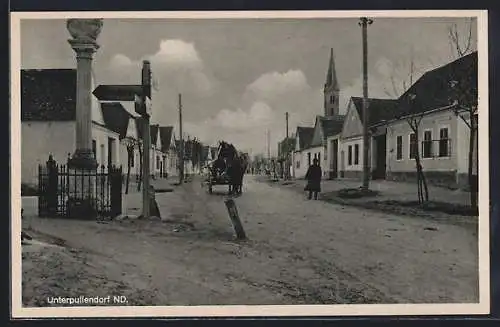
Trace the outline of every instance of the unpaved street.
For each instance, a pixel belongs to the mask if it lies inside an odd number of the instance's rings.
[[[234,304],[296,304],[474,302],[478,301],[478,251],[477,236],[469,229],[454,225],[357,209],[318,201],[307,201],[304,196],[291,190],[272,187],[249,176],[245,178],[244,194],[235,200],[249,240],[244,242],[234,241],[232,227],[223,201],[227,187],[217,187],[210,196],[198,180],[178,187],[171,193],[156,194],[163,220],[134,220],[112,221],[105,224],[95,222],[32,218],[27,218],[23,224],[31,226],[33,235],[49,234],[65,240],[59,251],[73,260],[60,268],[74,275],[67,278],[35,263],[43,254],[33,251],[23,253],[23,302],[27,305],[43,305],[50,288],[64,293],[49,294],[53,296],[97,295],[91,292],[126,294],[131,304],[182,305]],[[55,251],[53,247],[46,247],[47,251]],[[84,285],[96,285],[91,289]],[[98,280],[90,284],[89,279]]]

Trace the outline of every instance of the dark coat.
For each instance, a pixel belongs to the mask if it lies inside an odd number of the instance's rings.
[[[320,166],[318,165],[313,165],[309,167],[305,177],[307,181],[307,184],[305,188],[306,191],[321,192],[321,183],[322,171]]]

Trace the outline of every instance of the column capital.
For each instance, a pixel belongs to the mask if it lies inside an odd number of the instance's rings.
[[[94,42],[84,41],[76,39],[69,39],[68,41],[74,51],[76,52],[77,58],[83,58],[92,59],[94,53],[98,50],[100,46],[98,44]]]

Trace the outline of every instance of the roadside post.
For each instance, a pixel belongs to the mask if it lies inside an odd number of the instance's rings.
[[[229,198],[224,201],[228,211],[232,224],[236,234],[237,239],[241,240],[245,240],[247,237],[240,219],[239,216],[236,205],[233,199]]]
[[[142,215],[144,219],[150,217],[150,176],[150,149],[151,147],[150,130],[151,100],[151,71],[150,62],[144,59],[142,70],[142,81],[141,85],[142,91],[140,97],[140,105],[136,107],[136,112],[141,115],[141,120],[143,127],[143,163],[142,167],[143,183],[142,193],[143,199],[143,208]]]

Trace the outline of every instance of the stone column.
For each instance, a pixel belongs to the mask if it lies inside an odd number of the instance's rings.
[[[103,201],[100,197],[104,190],[98,190],[96,171],[98,165],[92,150],[92,73],[92,57],[99,47],[96,41],[102,27],[102,19],[67,19],[67,28],[72,37],[68,41],[76,54],[77,77],[76,88],[76,148],[74,153],[68,161],[69,174],[68,185],[70,192],[68,196],[67,209],[68,216],[72,218],[94,219],[97,215],[100,205]]]
[[[76,114],[76,149],[71,159],[68,164],[71,168],[80,169],[95,169],[97,164],[92,151],[92,110],[91,106],[92,88],[92,57],[99,47],[96,40],[102,28],[102,19],[67,19],[67,28],[73,38],[68,40],[76,54],[77,68]]]

